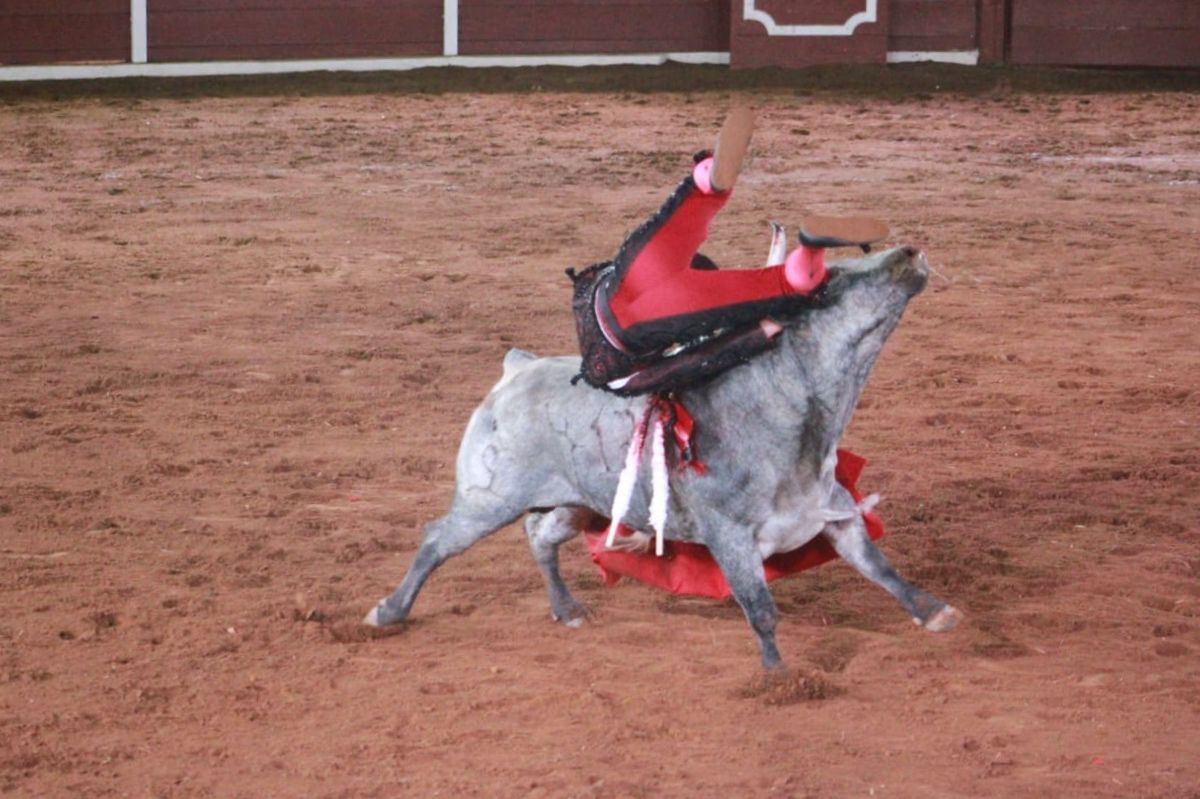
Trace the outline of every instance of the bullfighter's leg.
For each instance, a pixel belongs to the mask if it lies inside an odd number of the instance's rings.
[[[748,531],[737,531],[740,535],[724,529],[719,533],[705,537],[705,543],[726,578],[733,595],[759,639],[764,669],[771,670],[782,668],[783,662],[775,641],[775,630],[777,622],[777,609],[764,577],[762,558],[754,544],[752,534]]]
[[[855,513],[851,519],[827,523],[823,533],[832,544],[839,556],[868,579],[882,587],[894,596],[911,614],[915,623],[933,632],[940,632],[952,629],[962,618],[961,612],[906,581],[897,573],[880,550],[872,543],[860,514]],[[853,505],[853,500],[846,493],[845,500]]]
[[[718,192],[725,192],[733,188],[748,149],[754,126],[754,115],[752,110],[747,107],[736,107],[729,112],[718,136],[710,172],[707,177],[711,190]]]
[[[514,510],[504,507],[483,507],[457,496],[449,514],[427,525],[424,538],[410,567],[402,582],[392,595],[384,599],[366,615],[364,623],[373,626],[392,624],[405,620],[421,588],[432,572],[447,559],[464,551],[478,541],[519,518],[525,509]]]
[[[525,518],[525,529],[534,558],[546,582],[552,615],[555,620],[571,627],[580,627],[588,611],[586,607],[571,594],[560,573],[558,551],[561,544],[579,534],[581,530],[591,522],[595,515],[590,509],[562,507],[546,513],[532,513]]]

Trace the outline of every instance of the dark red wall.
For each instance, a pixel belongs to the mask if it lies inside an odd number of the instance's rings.
[[[1200,0],[1012,0],[1010,58],[1016,64],[1173,67],[1200,67]]]
[[[460,0],[459,51],[463,55],[600,54],[685,51],[729,51],[734,67],[795,66],[836,63],[883,63],[888,51],[979,50],[982,63],[1106,66],[1200,67],[1200,0],[879,0],[879,22],[859,27],[850,37],[771,37],[759,23],[742,20],[743,0]],[[152,62],[216,60],[418,56],[443,53],[442,0],[149,0],[149,57]],[[0,0],[0,64],[43,64],[130,60],[130,0]],[[866,7],[865,0],[755,0],[781,24],[839,24]]]
[[[0,0],[0,64],[41,64],[86,61],[129,61],[130,55],[130,0]]]
[[[980,53],[980,63],[987,64],[1003,63],[1007,57],[1008,35],[1008,17],[1011,0],[979,0],[978,21],[978,45]]]
[[[596,54],[685,51],[727,51],[729,47],[729,0],[461,0],[459,14],[460,54],[507,54],[587,53]]]
[[[978,48],[978,0],[888,0],[888,15],[890,22],[888,33],[888,49],[894,51],[944,51],[973,50]]]
[[[852,36],[818,37],[770,36],[761,23],[742,19],[743,3],[739,0],[734,0],[731,40],[731,63],[734,68],[750,68],[770,66],[797,67],[825,64],[852,63],[885,63],[888,46],[888,1],[879,0],[876,23],[859,25]],[[863,0],[758,0],[755,7],[771,14],[776,23],[782,25],[840,25],[867,6]]]
[[[442,0],[243,0],[150,0],[148,33],[150,61],[413,56],[442,53]]]

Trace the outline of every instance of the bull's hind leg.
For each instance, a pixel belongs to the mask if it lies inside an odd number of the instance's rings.
[[[383,600],[367,614],[363,623],[374,626],[393,624],[405,620],[421,588],[432,572],[447,559],[464,551],[478,541],[519,518],[524,509],[516,511],[504,508],[479,508],[457,496],[449,514],[427,525],[425,535],[414,560],[403,580],[393,594]]]
[[[849,520],[827,523],[823,533],[832,544],[839,556],[868,579],[882,587],[894,596],[911,614],[915,623],[933,632],[940,632],[952,629],[962,618],[961,612],[903,579],[890,564],[883,554],[870,539],[861,515],[856,514]],[[854,502],[846,495],[847,502]]]
[[[574,597],[563,580],[559,568],[558,550],[562,543],[577,535],[592,522],[595,515],[590,509],[562,507],[546,513],[533,513],[526,517],[525,529],[534,558],[546,582],[552,615],[555,620],[573,628],[581,625],[588,609]]]

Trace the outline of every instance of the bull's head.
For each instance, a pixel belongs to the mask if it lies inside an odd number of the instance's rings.
[[[870,255],[841,261],[831,266],[821,302],[807,317],[801,328],[802,338],[825,356],[819,360],[825,361],[830,357],[843,368],[868,370],[887,338],[896,327],[910,299],[925,288],[930,268],[923,252],[911,247],[898,247]]]
[[[818,294],[816,306],[787,327],[775,365],[777,383],[794,401],[805,404],[808,423],[820,425],[822,438],[836,443],[848,422],[870,372],[888,337],[895,329],[910,299],[925,287],[930,269],[923,252],[911,247],[899,247],[858,258],[844,260],[830,266],[827,281]],[[812,418],[813,408],[820,408],[821,419]]]

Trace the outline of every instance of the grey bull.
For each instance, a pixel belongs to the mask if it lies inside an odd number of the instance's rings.
[[[906,246],[832,265],[824,302],[787,324],[775,349],[686,393],[685,403],[697,423],[696,441],[707,471],[672,470],[665,538],[707,545],[759,640],[764,668],[782,665],[775,638],[777,611],[764,577],[762,561],[774,553],[790,551],[823,534],[846,562],[893,595],[920,626],[933,631],[950,630],[961,617],[957,610],[901,578],[869,538],[857,503],[835,479],[836,449],[876,359],[912,297],[924,289],[929,269],[923,254]],[[505,357],[503,376],[470,418],[457,458],[455,491],[449,513],[427,525],[424,539],[401,585],[366,616],[365,624],[382,625],[403,622],[426,578],[447,559],[526,514],[525,528],[535,559],[547,583],[553,618],[575,626],[587,612],[564,583],[558,565],[558,547],[611,509],[626,451],[646,405],[646,398],[622,398],[570,381],[579,369],[578,357],[539,358],[515,349]],[[625,521],[634,529],[649,530],[650,467],[645,463]]]

